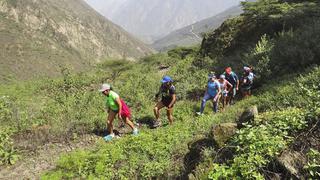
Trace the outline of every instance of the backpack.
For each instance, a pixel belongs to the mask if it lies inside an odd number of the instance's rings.
[[[251,86],[253,84],[253,80],[255,76],[251,71],[249,74],[245,74],[242,80],[243,85],[246,86]]]

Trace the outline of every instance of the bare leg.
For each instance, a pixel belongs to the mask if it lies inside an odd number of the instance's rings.
[[[170,125],[174,124],[173,123],[173,106],[172,108],[168,108],[167,111],[167,115],[169,122]]]
[[[113,132],[113,122],[117,113],[113,112],[115,111],[109,110],[109,112],[107,120],[107,130],[109,134],[112,134]]]
[[[226,98],[223,94],[222,96],[222,108],[224,112],[226,104],[227,96]]]
[[[130,126],[130,127],[133,131],[134,129],[135,128],[133,123],[127,116],[125,119],[125,123]]]
[[[229,94],[226,98],[226,105],[230,105],[231,97]]]
[[[212,101],[213,105],[213,110],[216,114],[218,111],[218,109],[219,99],[218,97],[217,101]]]
[[[242,95],[244,99],[248,97],[249,95],[249,91],[247,90],[243,90],[242,93]]]
[[[158,102],[154,108],[154,114],[157,122],[159,120],[160,114],[160,110],[164,107],[165,107],[161,101],[159,102]]]

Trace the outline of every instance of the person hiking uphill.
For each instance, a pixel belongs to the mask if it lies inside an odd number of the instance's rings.
[[[220,75],[220,77],[218,81],[220,83],[221,91],[221,101],[222,99],[223,111],[224,109],[225,108],[228,95],[229,92],[233,89],[233,85],[228,81],[224,78],[226,78],[225,75],[221,74],[223,75]]]
[[[244,66],[246,67],[242,68],[244,69],[244,71],[243,75],[241,79],[241,89],[242,97],[245,98],[249,96],[251,96],[251,90],[253,82],[253,81],[255,77],[254,73],[252,72],[252,68]]]
[[[111,141],[114,136],[115,136],[113,132],[113,122],[117,115],[118,115],[119,120],[122,120],[131,127],[133,135],[137,135],[138,134],[138,130],[130,119],[131,117],[131,113],[129,108],[125,103],[119,96],[118,94],[114,92],[109,84],[103,84],[100,90],[98,90],[106,96],[106,105],[108,113],[107,122],[107,130],[109,134],[103,138],[107,141]]]
[[[231,67],[227,67],[224,72],[223,75],[225,75],[226,80],[231,83],[233,87],[231,91],[230,90],[227,97],[227,101],[226,104],[232,104],[236,95],[236,94],[239,89],[239,79],[237,75],[237,74],[232,71]]]
[[[155,121],[153,126],[156,127],[160,126],[161,124],[161,122],[159,120],[160,114],[160,110],[165,107],[166,107],[167,113],[167,117],[169,121],[169,124],[172,125],[173,121],[173,108],[176,101],[176,92],[175,87],[173,84],[173,80],[168,76],[164,76],[160,83],[162,83],[157,94],[156,95],[156,99],[157,103],[154,108]],[[161,96],[161,101],[158,101],[159,96]]]
[[[206,103],[208,100],[212,100],[213,102],[213,110],[214,112],[218,112],[218,104],[219,96],[221,92],[220,84],[219,83],[216,79],[216,76],[212,74],[209,74],[208,79],[209,79],[208,82],[206,91],[201,104],[200,112],[195,113],[198,115],[202,115],[203,114]]]

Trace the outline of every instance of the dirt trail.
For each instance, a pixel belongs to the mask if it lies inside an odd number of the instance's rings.
[[[197,41],[198,40],[202,40],[202,38],[197,35],[194,31],[194,27],[193,24],[190,30],[190,32],[194,37],[193,38]]]
[[[44,172],[54,168],[56,164],[56,162],[59,158],[61,154],[73,151],[76,149],[91,149],[100,138],[99,136],[91,135],[86,135],[82,137],[81,136],[80,140],[68,143],[50,143],[45,145],[39,149],[34,153],[29,154],[24,156],[21,160],[16,163],[15,165],[7,167],[0,167],[0,179],[20,180],[23,179],[40,179],[40,175]]]

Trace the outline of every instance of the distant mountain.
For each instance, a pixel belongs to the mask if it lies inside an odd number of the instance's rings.
[[[173,31],[194,23],[217,14],[231,7],[239,4],[240,0],[167,0],[85,0],[99,12],[134,35],[149,43],[161,38]]]
[[[219,14],[196,23],[175,31],[164,37],[154,42],[152,45],[153,48],[159,51],[165,51],[169,49],[171,49],[177,46],[188,46],[196,44],[201,42],[202,40],[201,34],[208,31],[213,30],[219,27],[226,19],[234,17],[239,15],[243,12],[241,6],[234,6]]]
[[[99,14],[82,0],[0,0],[0,81],[11,79],[27,79],[31,77],[47,75],[57,75],[60,70],[60,66],[67,65],[78,71],[84,70],[90,65],[107,58],[122,58],[135,59],[145,55],[149,54],[153,51],[141,42],[132,37],[128,33]]]

